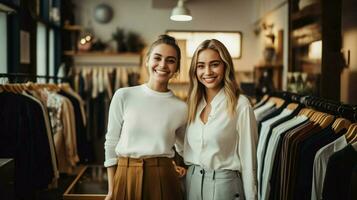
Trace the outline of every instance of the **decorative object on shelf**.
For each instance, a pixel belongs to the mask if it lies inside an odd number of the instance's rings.
[[[117,52],[139,52],[143,49],[145,45],[142,39],[139,34],[136,33],[131,31],[125,32],[124,29],[118,27],[114,33],[112,33],[112,38],[117,44]]]
[[[272,46],[268,46],[264,48],[263,54],[265,63],[268,63],[269,64],[274,62],[275,61],[276,53],[275,48]]]
[[[97,5],[94,10],[94,18],[98,23],[105,24],[111,21],[111,20],[113,16],[113,9],[108,5],[103,3],[98,5]]]
[[[91,30],[90,29],[86,29],[86,30],[82,32],[77,46],[79,51],[88,51],[90,50],[93,43],[94,37]]]
[[[127,51],[132,52],[140,52],[144,47],[144,43],[138,34],[133,32],[128,32],[126,36],[126,40],[125,41],[127,49]]]
[[[125,52],[127,48],[126,47],[125,40],[124,42],[125,36],[124,29],[118,27],[115,32],[112,33],[112,39],[116,41],[117,45],[117,52]]]
[[[265,47],[263,53],[263,55],[265,63],[269,64],[273,63],[276,59],[276,51],[274,46],[275,38],[273,31],[274,24],[268,24],[264,22],[263,22],[261,26],[265,33],[266,38]]]
[[[268,44],[274,44],[275,39],[275,35],[273,34],[273,30],[274,24],[268,24],[264,22],[262,24],[262,29],[266,32],[265,36],[269,39]]]
[[[290,72],[289,71],[288,76],[287,90],[290,92],[296,93],[304,95],[310,95],[314,94],[317,89],[318,91],[319,79],[319,75],[317,74],[311,74],[300,72]]]
[[[94,41],[92,45],[90,50],[93,51],[104,51],[106,50],[108,45],[100,40],[101,39],[98,39]]]
[[[273,74],[273,70],[270,68],[271,69],[266,68],[268,69],[264,69],[260,77],[259,77],[256,89],[256,95],[258,99],[259,99],[266,94],[270,93],[274,91],[275,91],[275,89],[272,78]]]
[[[298,6],[299,6],[299,10],[301,10],[306,7],[312,4],[314,4],[318,2],[317,0],[300,0]]]

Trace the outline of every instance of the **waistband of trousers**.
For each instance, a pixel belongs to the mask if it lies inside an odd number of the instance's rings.
[[[123,157],[119,157],[118,160],[118,166],[127,167],[134,166],[138,167],[155,166],[173,166],[172,160],[171,158],[163,157],[144,158],[135,158]]]
[[[221,170],[205,169],[198,165],[191,165],[190,168],[192,167],[192,171],[188,172],[188,173],[192,173],[192,175],[195,175],[204,176],[204,178],[215,179],[225,179],[234,177],[238,177],[241,178],[240,172],[236,170],[220,169]]]

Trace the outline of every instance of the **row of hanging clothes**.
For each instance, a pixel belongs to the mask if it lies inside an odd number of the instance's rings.
[[[267,95],[254,106],[254,113],[258,123],[259,137],[257,152],[257,165],[258,195],[260,200],[272,199],[277,200],[332,199],[357,199],[357,111],[357,107],[310,96],[305,96],[284,92]]]
[[[88,128],[86,134],[89,139],[93,143],[94,157],[94,162],[100,164],[104,163],[104,139],[106,128],[110,102],[113,95],[117,89],[124,87],[134,86],[139,84],[140,72],[140,67],[128,67],[122,66],[118,67],[110,66],[91,66],[73,66],[69,74],[71,84],[76,92],[79,94],[84,101],[86,106],[88,123]]]
[[[41,83],[27,82],[27,80],[35,81],[40,78],[44,82],[57,77],[43,76],[32,76],[24,74],[0,74],[0,125],[1,129],[0,134],[0,158],[13,158],[15,162],[15,191],[16,199],[32,199],[39,190],[50,188],[56,188],[60,174],[72,174],[76,171],[78,164],[87,162],[93,154],[85,134],[85,130],[87,125],[86,113],[84,107],[84,102],[80,96],[72,89],[68,83],[55,84],[53,83]]]

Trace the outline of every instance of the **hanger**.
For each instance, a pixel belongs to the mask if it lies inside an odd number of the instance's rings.
[[[63,90],[70,89],[70,87],[69,83],[61,83],[58,85],[60,89],[65,89]]]
[[[4,88],[7,92],[16,93],[17,93],[17,92],[14,87],[13,84],[6,84],[5,83]]]
[[[351,142],[355,135],[357,135],[356,131],[357,123],[354,123],[350,125],[345,135],[346,139],[348,142],[349,143]]]
[[[320,123],[322,120],[321,119],[323,115],[321,112],[315,111],[314,111],[311,116],[310,119],[312,121],[316,123]]]
[[[348,129],[351,123],[350,121],[344,118],[340,117],[341,118],[337,118],[334,122],[332,126],[333,129],[335,133],[339,133],[340,131],[344,129]]]
[[[260,101],[264,101],[268,99],[269,97],[269,95],[267,94],[265,94]]]
[[[320,124],[322,128],[325,128],[331,124],[334,120],[334,116],[329,114],[323,113],[321,118],[322,118],[319,124]]]
[[[292,111],[296,109],[299,105],[300,104],[295,103],[292,103],[288,104],[286,108],[289,110],[293,110]]]
[[[37,89],[37,85],[36,87],[35,84],[32,82],[28,82],[24,84],[26,85],[24,86],[28,89],[27,90],[33,91],[31,90],[36,90]]]
[[[57,92],[61,89],[60,88],[57,84],[52,83],[48,83],[44,85],[46,86],[45,87],[55,92]]]
[[[352,136],[351,135],[352,138],[350,142],[350,144],[357,142],[357,125],[356,123],[353,127],[353,129],[351,134]]]
[[[299,115],[304,115],[309,118],[313,116],[312,115],[317,111],[312,110],[314,109],[307,108],[303,108],[303,110],[302,108],[298,114]]]
[[[16,84],[13,85],[14,89],[18,92],[16,93],[20,93],[18,94],[22,93],[23,90],[22,89],[21,84],[16,83]]]
[[[286,101],[282,99],[277,97],[272,97],[268,99],[270,100],[268,101],[274,102],[276,107],[276,108],[280,108],[284,103]]]
[[[26,86],[26,84],[22,84],[24,83],[20,84],[19,85],[22,90],[23,91],[27,91],[28,89]]]
[[[350,125],[346,133],[345,134],[346,139],[348,142],[349,144],[353,139],[357,139],[353,137],[356,137],[357,133],[357,123],[354,123]]]

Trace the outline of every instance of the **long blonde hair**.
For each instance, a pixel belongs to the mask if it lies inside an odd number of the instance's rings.
[[[189,93],[187,101],[188,105],[188,124],[194,122],[197,110],[197,106],[203,97],[205,93],[205,86],[199,82],[196,73],[198,56],[201,51],[207,49],[211,49],[219,53],[220,57],[224,64],[225,71],[225,75],[223,81],[223,86],[225,94],[227,97],[227,111],[231,117],[235,115],[235,110],[240,92],[238,84],[235,78],[234,68],[232,59],[226,47],[219,41],[215,39],[206,40],[199,45],[193,55],[190,67],[189,74],[190,80]]]

